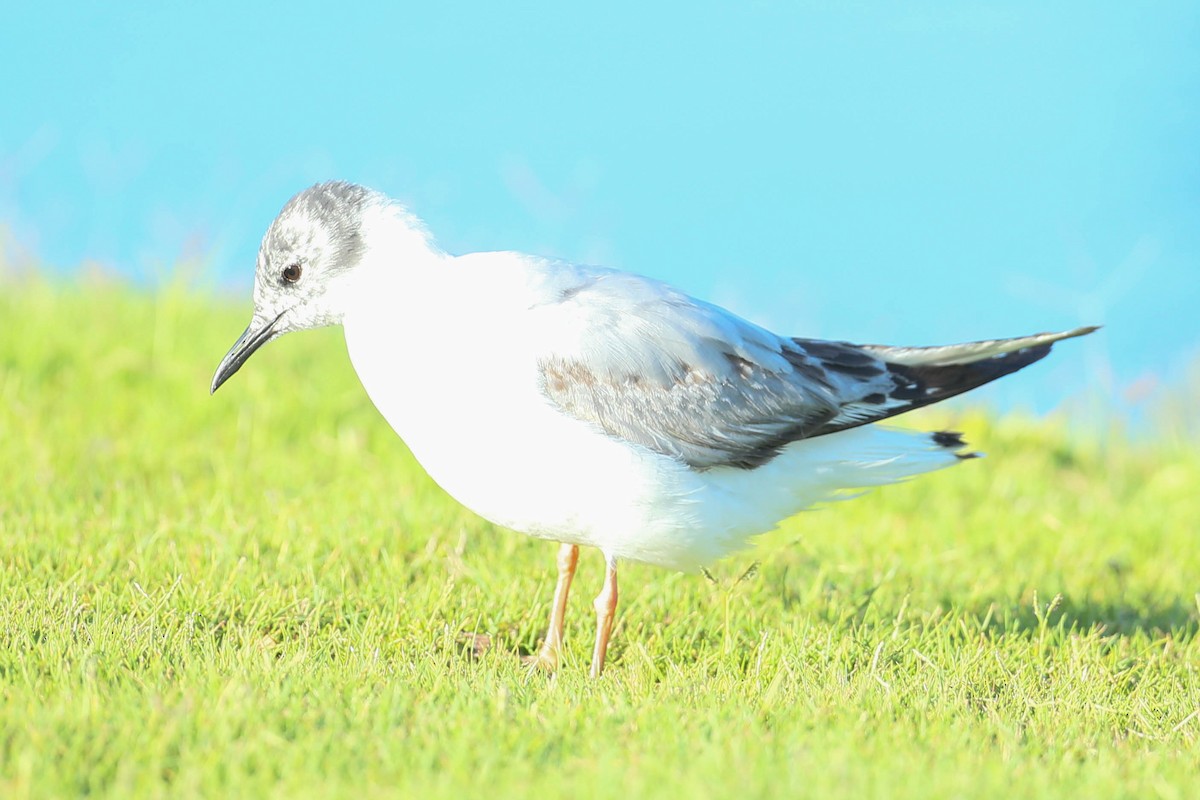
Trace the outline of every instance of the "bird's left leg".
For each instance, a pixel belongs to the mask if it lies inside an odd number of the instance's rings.
[[[593,602],[597,617],[597,629],[590,674],[593,679],[599,677],[603,670],[609,641],[614,621],[618,598],[616,564],[616,559],[606,554],[606,569],[604,585],[600,593]]]
[[[557,558],[558,576],[547,634],[537,656],[530,658],[528,662],[535,666],[552,671],[557,669],[560,650],[562,646],[566,608],[570,587],[578,564],[579,549],[577,545],[569,544],[561,544]]]

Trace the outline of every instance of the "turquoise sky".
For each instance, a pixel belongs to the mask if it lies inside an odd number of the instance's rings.
[[[1120,395],[1146,376],[1172,380],[1200,356],[1200,14],[1199,3],[616,3],[323,5],[176,2],[114,11],[91,3],[25,4],[7,9],[0,37],[0,223],[9,228],[8,247],[67,270],[89,260],[146,280],[182,258],[199,258],[211,284],[247,286],[261,232],[285,200],[300,188],[331,176],[363,182],[406,200],[449,250],[519,249],[630,269],[660,277],[787,333],[915,344],[1017,334],[1090,322],[1107,323],[1102,336],[1063,347],[1053,362],[987,392],[992,402],[1035,402],[1070,394]]]

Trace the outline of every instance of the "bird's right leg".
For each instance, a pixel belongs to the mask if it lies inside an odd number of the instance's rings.
[[[609,641],[614,622],[618,598],[616,559],[605,553],[606,563],[605,582],[600,594],[594,599],[594,606],[597,616],[597,630],[590,675],[594,679],[599,678],[604,668]]]
[[[577,545],[569,544],[561,544],[557,557],[558,575],[549,624],[546,636],[538,655],[530,659],[531,664],[540,668],[552,671],[557,670],[560,650],[562,646],[565,616],[569,592],[578,561],[579,549]]]

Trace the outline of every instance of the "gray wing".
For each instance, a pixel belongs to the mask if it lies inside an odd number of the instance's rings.
[[[570,345],[547,352],[539,362],[542,392],[561,410],[593,425],[608,434],[680,460],[699,470],[720,466],[754,468],[772,459],[788,443],[870,423],[950,397],[1031,364],[1048,353],[1051,343],[1086,330],[939,348],[893,348],[777,336],[720,308],[689,297],[661,283],[625,273],[576,271],[555,293],[554,313],[567,317],[578,336]],[[953,437],[939,444],[962,446]]]
[[[579,335],[572,345],[544,355],[539,364],[543,392],[560,409],[613,435],[700,468],[727,466],[751,468],[770,460],[789,442],[880,418],[895,385],[881,359],[850,346],[782,338],[712,305],[695,300],[660,283],[624,273],[596,272],[580,274],[557,294],[553,312],[570,320]]]

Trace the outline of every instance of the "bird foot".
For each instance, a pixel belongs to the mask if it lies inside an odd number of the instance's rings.
[[[557,672],[559,665],[559,659],[557,650],[543,646],[538,653],[522,656],[521,661],[533,671],[538,671],[550,673]]]

